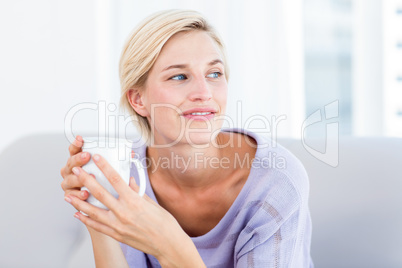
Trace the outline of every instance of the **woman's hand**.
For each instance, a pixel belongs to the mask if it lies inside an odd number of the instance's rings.
[[[83,140],[81,136],[77,136],[73,143],[69,147],[70,158],[68,160],[66,165],[61,170],[61,175],[64,179],[61,186],[65,193],[65,196],[69,195],[70,196],[74,196],[82,200],[86,200],[89,195],[88,190],[81,191],[81,187],[84,185],[80,183],[78,177],[71,171],[75,167],[81,167],[87,163],[90,159],[90,155],[86,152],[82,152]]]
[[[91,176],[81,168],[77,167],[73,168],[73,171],[77,177],[80,185],[86,186],[93,195],[97,199],[111,210],[106,210],[96,207],[82,200],[75,195],[66,195],[66,201],[71,203],[77,210],[84,212],[88,217],[79,212],[74,215],[87,226],[93,229],[141,251],[155,256],[163,266],[192,267],[205,267],[199,254],[194,244],[171,214],[146,195],[143,198],[138,195],[139,188],[136,184],[134,178],[130,178],[130,182],[129,186],[124,182],[116,171],[109,165],[105,159],[98,155],[94,155],[93,160],[107,178],[116,191],[120,196],[116,199],[107,191]]]

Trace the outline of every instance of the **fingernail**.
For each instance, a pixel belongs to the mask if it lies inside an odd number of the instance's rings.
[[[79,219],[79,215],[78,214],[80,213],[76,212],[74,215],[75,218]]]
[[[70,197],[67,196],[64,198],[66,202],[71,203],[72,201]]]
[[[93,157],[94,161],[99,161],[100,159],[99,155],[95,154]]]
[[[78,176],[79,174],[79,169],[76,167],[75,166],[72,170],[74,174]]]
[[[86,191],[81,191],[81,196],[84,197],[86,196]]]
[[[87,157],[87,153],[85,152],[81,154],[81,158],[84,159]]]

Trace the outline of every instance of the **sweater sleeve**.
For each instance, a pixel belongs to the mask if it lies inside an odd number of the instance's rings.
[[[235,267],[246,267],[289,268],[293,267],[298,268],[306,268],[313,267],[312,261],[310,255],[311,231],[311,220],[308,205],[308,177],[302,166],[296,165],[295,168],[289,169],[285,171],[276,171],[272,175],[269,183],[264,183],[264,197],[260,196],[260,201],[256,204],[255,213],[249,220],[239,236],[235,246],[234,259]]]
[[[249,236],[249,240],[244,243],[243,250],[237,257],[235,261],[237,267],[258,267],[277,268],[284,267],[289,268],[293,267],[298,268],[309,268],[314,267],[310,255],[310,240],[311,224],[309,215],[302,216],[302,212],[299,208],[285,221],[273,230],[269,223],[262,225]],[[272,230],[269,234],[261,234],[261,232],[266,232]],[[299,224],[300,220],[304,220],[304,224]]]
[[[146,257],[146,254],[142,252],[123,243],[119,243],[122,249],[124,255],[130,268],[143,268],[152,267]]]

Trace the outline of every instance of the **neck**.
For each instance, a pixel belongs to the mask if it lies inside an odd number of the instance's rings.
[[[207,187],[213,183],[215,183],[218,176],[222,169],[220,168],[220,161],[225,155],[225,148],[219,148],[211,144],[210,144],[204,148],[196,148],[189,144],[180,143],[168,148],[147,147],[147,156],[151,161],[151,165],[149,169],[152,174],[158,174],[157,178],[163,178],[182,190],[190,190],[195,188],[199,189],[200,188]],[[219,133],[216,139],[216,144],[224,144],[227,138],[224,133]]]

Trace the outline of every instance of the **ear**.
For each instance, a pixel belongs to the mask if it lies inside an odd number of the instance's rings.
[[[129,89],[131,90],[127,91],[126,96],[130,104],[135,111],[140,115],[144,117],[147,117],[149,114],[144,103],[143,102],[142,92],[139,91],[139,89]]]

